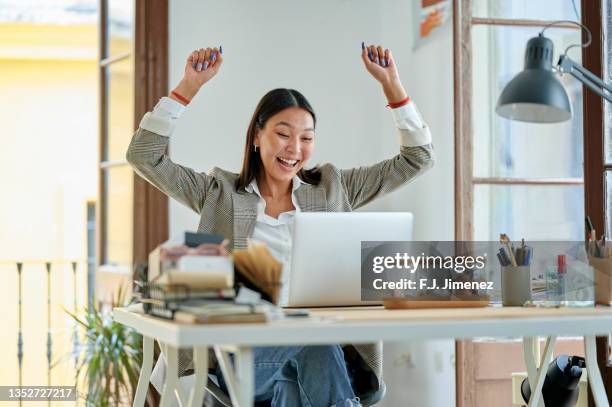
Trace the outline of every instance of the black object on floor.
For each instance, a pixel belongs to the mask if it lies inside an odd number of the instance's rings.
[[[560,355],[549,364],[542,390],[543,399],[545,406],[566,407],[575,406],[579,395],[579,381],[582,374],[582,369],[586,367],[585,359],[578,356]],[[527,378],[521,383],[521,393],[525,402],[528,402],[531,395],[531,389]]]

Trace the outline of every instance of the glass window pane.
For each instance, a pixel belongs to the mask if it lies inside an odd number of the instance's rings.
[[[116,56],[124,53],[133,51],[134,27],[134,1],[122,0],[108,0],[108,38],[109,56]]]
[[[567,122],[555,124],[538,124],[513,121],[499,116],[494,112],[497,100],[504,86],[518,73],[523,69],[525,47],[528,40],[539,33],[540,28],[487,26],[474,26],[472,31],[473,49],[473,86],[474,176],[479,177],[552,178],[569,177],[581,178],[583,173],[582,165],[583,157],[582,132],[582,86],[578,81],[567,75],[561,78],[571,100],[573,112],[573,118]],[[569,44],[580,42],[580,31],[568,29],[550,29],[545,33],[553,41],[555,49],[554,63]],[[580,61],[580,51],[570,54],[575,60]]]
[[[131,266],[132,258],[132,237],[133,215],[133,170],[127,165],[123,166],[111,167],[104,171],[104,189],[106,197],[104,211],[105,211],[106,253],[106,257],[103,261],[103,264],[114,264]]]
[[[507,233],[511,239],[546,240],[582,240],[584,236],[584,211],[583,186],[501,185],[474,185],[474,194],[473,216],[474,222],[474,240],[480,241],[497,240],[500,233]]]
[[[612,84],[612,4],[612,0],[603,0],[603,9],[602,13],[604,21],[602,22],[604,34],[603,59],[604,81],[609,84]],[[605,163],[612,166],[612,103],[604,102],[605,156]]]
[[[108,68],[108,137],[106,155],[106,159],[111,161],[120,160],[125,160],[125,155],[134,130],[134,68],[133,57],[111,64]]]
[[[496,0],[473,0],[473,16],[478,17],[500,18],[513,19],[524,19],[547,20],[551,21],[564,19],[569,20],[580,21],[580,10],[581,4],[579,0]]]

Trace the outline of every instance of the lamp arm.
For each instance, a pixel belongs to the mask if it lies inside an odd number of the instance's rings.
[[[594,92],[612,104],[612,86],[607,84],[601,79],[588,70],[583,67],[565,54],[559,58],[558,67],[562,73],[568,73],[584,84]]]

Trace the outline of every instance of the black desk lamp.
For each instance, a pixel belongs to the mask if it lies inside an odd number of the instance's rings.
[[[587,27],[577,22],[564,20],[553,22],[545,27],[539,34],[528,41],[525,56],[524,70],[515,76],[504,88],[497,102],[496,113],[509,119],[529,122],[546,123],[552,123],[565,121],[571,119],[571,108],[568,96],[563,86],[556,76],[552,65],[553,51],[553,44],[551,40],[543,35],[546,29],[559,23],[572,23],[581,27],[588,33],[588,42],[569,46],[561,56],[555,68],[558,72],[570,74],[588,87],[594,92],[608,101],[612,103],[612,87],[606,84],[599,78],[571,59],[566,53],[573,47],[586,47],[590,45],[592,36]]]
[[[579,381],[582,374],[582,369],[586,367],[584,358],[577,356],[560,355],[549,364],[542,390],[544,406],[565,407],[575,406],[579,395]],[[531,395],[531,391],[529,383],[526,377],[521,384],[521,394],[526,404],[529,400]]]

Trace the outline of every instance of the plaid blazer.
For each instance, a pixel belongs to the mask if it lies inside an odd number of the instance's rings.
[[[136,172],[166,194],[194,210],[200,217],[198,231],[218,234],[230,239],[230,247],[239,249],[246,248],[248,239],[252,234],[256,223],[258,196],[245,190],[236,188],[237,174],[215,167],[208,173],[201,173],[173,162],[166,153],[169,137],[162,136],[139,127],[133,137],[127,152],[127,159]],[[401,146],[399,155],[370,166],[348,169],[340,169],[330,164],[320,165],[321,181],[318,185],[303,184],[294,192],[301,211],[351,211],[406,184],[432,166],[434,161],[432,144],[411,147]],[[382,343],[352,345],[360,357],[359,365],[372,377],[368,380],[376,390],[382,386]],[[401,139],[430,140],[428,126],[416,131],[399,129]],[[193,371],[191,351],[180,351],[179,356],[179,374],[184,375]],[[161,384],[163,373],[157,373],[164,368],[157,365],[151,381],[156,385]]]

